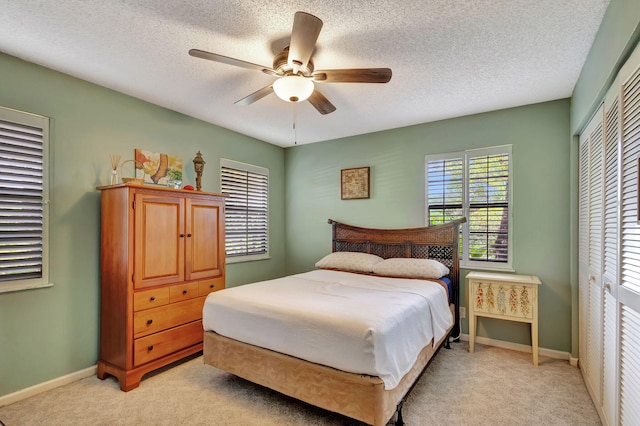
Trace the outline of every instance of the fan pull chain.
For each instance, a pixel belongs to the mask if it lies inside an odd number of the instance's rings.
[[[294,145],[297,145],[297,107],[296,102],[293,102],[293,120],[294,140]]]

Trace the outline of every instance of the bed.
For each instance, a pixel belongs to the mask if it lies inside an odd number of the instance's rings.
[[[320,269],[276,280],[232,288],[214,293],[207,298],[203,312],[204,336],[204,363],[311,404],[374,425],[384,425],[397,413],[397,424],[402,424],[402,403],[436,352],[459,334],[459,293],[458,228],[465,218],[442,225],[396,230],[363,228],[328,220],[332,227],[332,253],[316,265]],[[386,265],[404,266],[407,259],[432,259],[412,262],[430,262],[444,268],[445,277],[408,277],[387,272]],[[322,263],[328,258],[344,259],[344,255],[362,260],[354,270],[346,270],[341,266],[334,268],[334,262]],[[364,340],[351,337],[364,335],[356,327],[367,315],[387,332],[378,332],[369,325]],[[306,316],[288,321],[289,312],[280,312],[287,299],[296,301],[290,309],[297,309]],[[322,307],[322,315],[316,315],[310,305],[314,299],[327,301]],[[341,355],[331,360],[322,351],[322,347]],[[362,309],[349,308],[347,298],[362,304]],[[315,317],[326,317],[327,327],[315,322]],[[341,312],[349,313],[349,320],[337,319]],[[301,289],[306,287],[316,292],[306,296]],[[392,347],[403,347],[406,351],[390,352]],[[270,299],[268,293],[278,295],[279,299]],[[245,300],[254,298],[254,304],[248,305]],[[387,304],[381,309],[379,303],[385,300]],[[251,336],[251,329],[260,330]]]

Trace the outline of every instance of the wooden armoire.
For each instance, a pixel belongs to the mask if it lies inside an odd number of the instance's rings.
[[[202,350],[203,330],[201,318],[204,300],[209,293],[225,288],[224,209],[224,195],[144,185],[121,184],[97,188],[101,191],[101,274],[100,351],[97,376],[101,379],[111,375],[117,378],[124,392],[138,387],[144,374]]]

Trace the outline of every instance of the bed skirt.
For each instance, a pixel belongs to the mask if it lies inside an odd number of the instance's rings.
[[[435,346],[428,344],[420,353],[417,361],[396,387],[385,391],[383,382],[379,377],[350,373],[310,362],[228,338],[208,330],[204,335],[204,353],[203,358],[205,363],[276,391],[327,410],[345,415],[371,425],[380,426],[386,425],[396,411],[396,407],[417,379],[446,336]]]

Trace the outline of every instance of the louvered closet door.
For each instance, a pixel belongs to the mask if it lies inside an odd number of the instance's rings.
[[[619,224],[618,182],[620,142],[619,86],[615,85],[605,99],[604,106],[604,181],[603,194],[604,198],[603,209],[604,218],[603,229],[603,267],[602,276],[603,290],[602,295],[603,317],[602,322],[603,326],[601,407],[603,423],[612,426],[617,424],[618,390],[618,341],[617,337],[618,311],[617,293],[618,283],[618,258]]]
[[[587,334],[589,318],[589,288],[588,271],[589,249],[589,147],[589,134],[585,131],[581,136],[579,150],[579,267],[578,271],[579,287],[579,354],[580,364],[584,372],[584,366],[588,365],[587,358]]]
[[[584,350],[580,355],[582,370],[587,385],[596,404],[600,406],[602,399],[602,297],[602,252],[603,210],[603,151],[603,111],[601,107],[595,115],[583,133],[582,142],[589,145],[587,158],[588,164],[586,175],[588,179],[588,202],[585,206],[586,222],[581,225],[586,227],[588,246],[586,256],[580,256],[587,261],[585,278],[585,268],[582,264],[582,275],[581,290],[583,308],[586,312],[581,321],[584,328],[583,337],[585,344]]]
[[[618,289],[619,309],[619,423],[623,425],[640,425],[640,237],[638,185],[640,161],[640,72],[638,68],[640,61],[640,48],[636,50],[618,75],[622,82],[621,101],[622,174],[621,191],[622,210],[621,215],[620,285]]]

